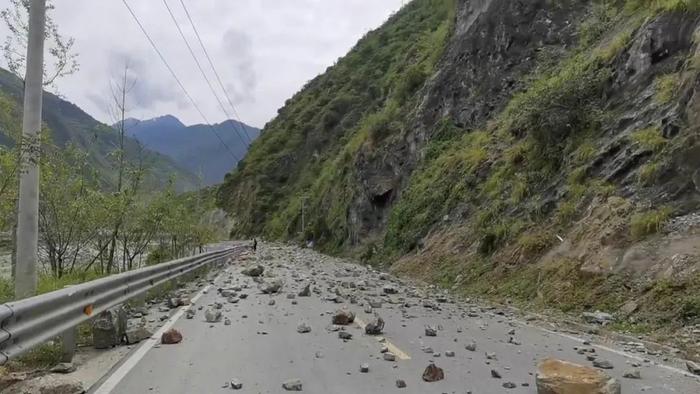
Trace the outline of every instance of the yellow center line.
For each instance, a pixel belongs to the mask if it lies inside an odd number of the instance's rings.
[[[384,337],[384,344],[391,353],[395,355],[397,359],[404,360],[409,360],[412,358],[408,354],[404,352]],[[354,321],[363,331],[367,324],[360,319],[356,317]]]

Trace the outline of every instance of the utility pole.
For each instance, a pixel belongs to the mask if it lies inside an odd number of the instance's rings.
[[[35,295],[37,284],[38,246],[39,169],[40,149],[40,133],[42,117],[43,65],[46,7],[46,0],[30,0],[24,100],[20,162],[21,166],[20,178],[16,244],[17,262],[15,280],[15,299],[21,299]]]
[[[305,208],[306,200],[310,197],[306,196],[302,196],[301,199],[302,203],[301,208],[301,229],[302,237],[304,236],[305,232]]]

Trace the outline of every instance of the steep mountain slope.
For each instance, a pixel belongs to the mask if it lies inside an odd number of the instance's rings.
[[[94,168],[99,172],[100,177],[107,186],[116,184],[116,173],[114,169],[114,162],[108,157],[119,146],[119,140],[117,132],[107,125],[100,123],[75,105],[45,91],[43,105],[43,120],[49,131],[53,142],[61,148],[71,143],[89,154],[89,159]],[[126,143],[127,157],[134,160],[140,155],[141,159],[150,170],[148,184],[153,187],[165,185],[171,175],[175,176],[176,183],[178,190],[191,190],[198,185],[197,179],[194,175],[165,156],[149,150],[143,150],[134,139],[127,138]],[[17,112],[14,116],[17,122],[21,122],[21,114],[17,109],[22,107],[23,87],[23,82],[10,72],[0,69],[0,93],[9,100],[8,104],[15,108],[6,110]],[[7,146],[13,142],[8,136],[8,130],[0,130],[0,145]]]
[[[602,309],[618,313],[617,327],[642,332],[653,330],[681,330],[681,345],[691,350],[700,340],[692,326],[700,323],[700,171],[698,131],[700,52],[700,0],[557,1],[461,0],[413,0],[383,26],[364,37],[348,55],[289,100],[219,191],[219,201],[235,219],[234,232],[288,239],[313,238],[323,250],[358,255],[371,262],[473,294],[517,302],[529,308],[555,308],[565,311]],[[307,224],[300,235],[302,200]]]
[[[168,115],[144,121],[129,119],[126,123],[126,130],[129,135],[138,140],[148,148],[172,158],[181,166],[196,174],[201,175],[205,184],[210,185],[222,182],[226,173],[230,172],[236,166],[237,162],[226,148],[208,126],[200,125],[186,126],[173,116]],[[255,140],[260,133],[258,129],[233,120],[213,125],[213,127],[230,150],[239,158],[244,157],[248,149],[248,138]]]

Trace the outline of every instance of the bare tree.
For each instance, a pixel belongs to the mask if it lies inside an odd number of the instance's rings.
[[[124,223],[124,217],[129,208],[133,204],[134,196],[139,186],[143,170],[141,163],[132,175],[132,183],[125,189],[125,175],[127,175],[126,146],[125,148],[127,101],[128,95],[135,85],[136,80],[130,77],[129,64],[127,61],[119,78],[110,82],[110,87],[112,102],[111,112],[113,119],[116,123],[119,136],[119,147],[113,153],[117,163],[117,182],[114,201],[111,208],[113,215],[113,225],[107,250],[106,263],[106,272],[110,274],[115,266],[115,255],[117,247],[117,242]]]
[[[10,71],[19,77],[24,78],[25,73],[28,38],[28,20],[29,0],[9,0],[10,5],[0,12],[0,16],[6,25],[10,33],[7,37],[2,47],[3,55]],[[51,16],[51,12],[55,7],[51,1],[47,1],[45,41],[49,56],[53,62],[52,68],[44,65],[44,74],[43,85],[49,87],[53,87],[56,80],[61,77],[75,73],[79,69],[78,54],[72,51],[76,40],[71,37],[64,37],[59,33],[57,25]]]

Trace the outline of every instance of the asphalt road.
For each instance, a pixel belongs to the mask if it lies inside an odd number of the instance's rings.
[[[285,284],[280,294],[263,295],[251,278],[240,274],[242,261],[236,262],[218,277],[192,308],[223,302],[223,315],[231,318],[231,324],[205,322],[203,310],[198,310],[193,319],[185,319],[183,310],[178,311],[164,327],[172,326],[183,334],[183,341],[175,345],[159,345],[157,339],[148,340],[110,374],[93,393],[221,393],[234,391],[226,385],[234,378],[244,384],[241,393],[283,393],[282,383],[289,379],[301,379],[304,392],[313,393],[536,393],[535,376],[537,362],[549,356],[587,365],[592,363],[574,349],[594,347],[597,359],[610,361],[615,368],[605,371],[620,380],[624,393],[700,393],[700,380],[678,368],[659,364],[657,357],[623,352],[596,343],[593,338],[549,332],[520,321],[499,311],[460,302],[438,302],[435,290],[412,287],[393,278],[381,279],[377,273],[305,250],[264,246],[258,253],[258,262],[265,266],[266,274],[284,278]],[[354,337],[345,342],[330,328],[333,312],[344,305],[357,314],[356,322],[344,329]],[[374,310],[387,322],[382,337],[367,336],[360,327],[374,316],[364,311],[369,300],[382,301],[382,306]],[[445,371],[445,380],[433,383],[424,382],[420,377],[431,360]],[[218,294],[217,289],[243,286],[248,297],[233,304]],[[628,379],[621,376],[634,363],[640,363],[641,379]],[[313,283],[311,297],[286,298],[288,294],[297,294],[306,283]],[[380,350],[385,345],[398,356],[395,362],[383,360]],[[395,286],[399,294],[381,295],[382,287],[388,284]],[[439,328],[436,337],[425,337],[426,324]],[[313,331],[303,334],[296,332],[300,322],[309,324]],[[345,303],[340,304],[325,299],[340,293]],[[406,380],[407,388],[396,388],[396,379]],[[367,284],[365,290],[351,287],[362,280]],[[369,373],[360,373],[360,365],[369,363]],[[476,343],[476,352],[464,348],[472,341]],[[498,371],[503,378],[492,378],[491,369]],[[517,388],[503,388],[505,382],[514,382]],[[425,302],[438,306],[439,310],[424,306]],[[446,351],[454,351],[454,357],[445,357]],[[434,354],[425,352],[426,347],[433,348]],[[590,339],[593,345],[582,345]],[[353,296],[357,303],[349,303]]]

